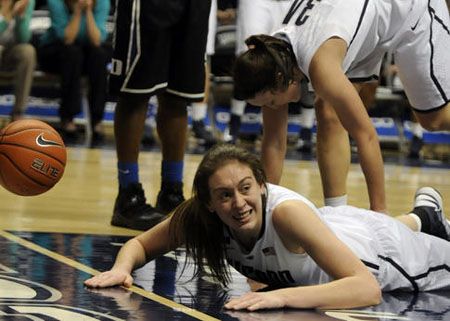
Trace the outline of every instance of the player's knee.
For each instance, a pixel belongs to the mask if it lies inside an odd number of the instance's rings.
[[[429,131],[450,131],[450,102],[445,106],[437,110],[430,112],[423,113],[415,111],[415,115],[422,127]]]
[[[435,118],[431,119],[420,119],[420,123],[422,127],[429,131],[434,131],[447,130],[450,125],[450,124],[446,124],[444,119],[438,118]]]
[[[437,124],[432,124],[428,122],[421,122],[422,127],[425,127],[423,128],[429,131],[435,131],[439,130],[437,128]]]

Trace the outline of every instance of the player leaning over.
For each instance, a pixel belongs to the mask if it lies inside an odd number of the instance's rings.
[[[263,160],[269,181],[276,183],[280,180],[286,145],[287,109],[279,107],[300,98],[299,82],[305,78],[310,82],[318,98],[315,103],[317,124],[317,152],[326,205],[346,205],[346,181],[350,158],[349,134],[357,144],[359,160],[367,182],[371,209],[384,212],[386,208],[383,163],[377,134],[358,93],[360,83],[378,79],[382,57],[388,49],[393,53],[406,94],[416,116],[423,127],[430,130],[450,130],[450,31],[449,13],[444,0],[416,1],[391,0],[387,1],[349,0],[296,0],[285,18],[286,25],[273,36],[253,36],[246,41],[250,49],[237,58],[234,73],[235,94],[254,105],[263,106],[263,117],[264,129],[262,145]]]

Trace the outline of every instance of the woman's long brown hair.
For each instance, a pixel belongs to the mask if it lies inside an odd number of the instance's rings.
[[[288,42],[268,35],[255,35],[247,38],[246,43],[249,48],[247,51],[238,56],[234,63],[233,69],[234,91],[235,98],[243,100],[254,98],[257,93],[268,91],[285,90],[291,81],[300,81],[301,75],[296,59],[291,46]]]
[[[170,226],[171,244],[184,244],[186,248],[186,253],[193,258],[195,265],[195,276],[205,269],[206,264],[210,269],[213,277],[226,286],[230,280],[230,273],[226,259],[226,253],[225,249],[226,243],[224,235],[224,225],[216,213],[210,212],[207,207],[210,201],[209,178],[220,168],[231,161],[237,161],[248,166],[252,171],[256,179],[259,184],[265,184],[266,178],[262,165],[258,156],[242,148],[227,144],[219,144],[214,147],[205,155],[198,168],[194,179],[192,197],[184,202],[176,208],[172,216]]]

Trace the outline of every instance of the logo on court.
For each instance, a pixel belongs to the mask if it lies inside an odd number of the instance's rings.
[[[36,139],[36,144],[39,146],[44,147],[55,146],[62,147],[64,146],[59,143],[54,141],[48,140],[43,137],[44,133],[42,133],[38,135]]]

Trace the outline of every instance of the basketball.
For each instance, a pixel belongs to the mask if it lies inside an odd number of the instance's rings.
[[[0,184],[9,191],[15,194],[23,196],[31,196],[41,194],[52,188],[61,178],[64,172],[66,161],[66,149],[63,140],[55,129],[42,121],[30,119],[24,119],[12,122],[0,131]]]

